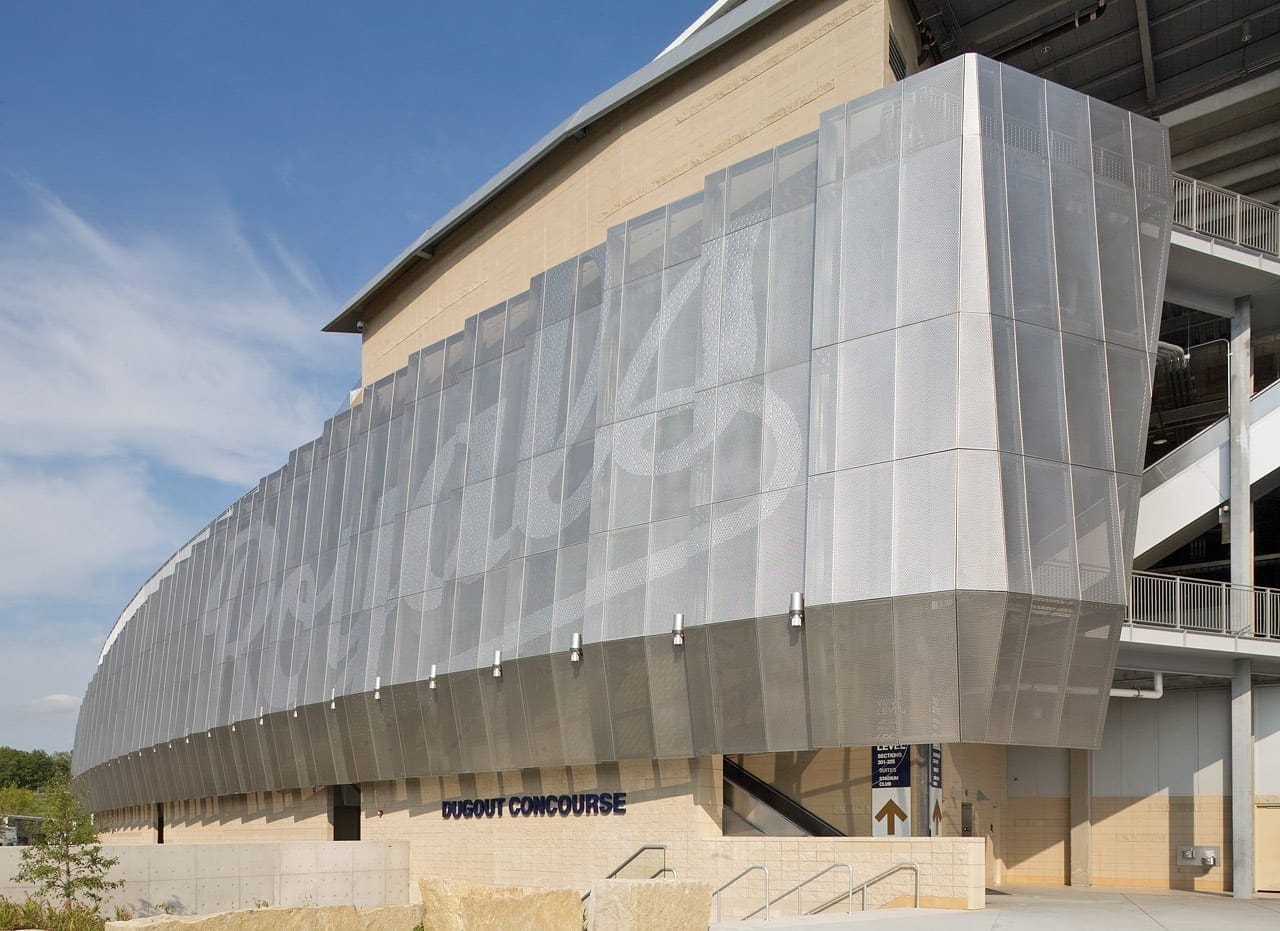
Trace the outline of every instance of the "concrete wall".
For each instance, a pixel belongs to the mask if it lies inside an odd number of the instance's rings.
[[[409,871],[408,844],[403,842],[279,843],[103,846],[106,855],[120,859],[110,876],[126,883],[107,900],[107,911],[120,904],[140,916],[166,911],[175,914],[203,914],[268,905],[283,906],[353,904],[360,908],[409,903]],[[32,887],[13,885],[9,879],[17,870],[22,848],[0,848],[0,896],[20,901],[33,892]]]
[[[430,261],[398,283],[376,312],[366,313],[362,360],[365,385],[404,365],[410,353],[460,329],[464,318],[527,290],[530,277],[603,241],[609,227],[703,188],[704,176],[765,149],[816,130],[820,112],[886,85],[888,10],[885,0],[823,0],[792,4],[668,81],[594,124],[584,139],[563,148],[529,173],[444,242]],[[502,120],[502,112],[477,115],[480,120]],[[583,88],[583,99],[604,88]]]

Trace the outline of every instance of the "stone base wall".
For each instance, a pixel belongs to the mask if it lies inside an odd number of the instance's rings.
[[[166,912],[176,915],[205,914],[267,906],[355,905],[362,908],[409,904],[408,846],[405,842],[279,843],[103,846],[105,855],[120,860],[109,876],[125,883],[103,903],[108,914],[119,904],[140,917]],[[19,901],[34,893],[34,887],[10,884],[9,879],[17,870],[22,848],[0,848],[0,896]]]

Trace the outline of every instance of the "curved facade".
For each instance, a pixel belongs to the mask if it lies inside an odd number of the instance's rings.
[[[461,333],[415,354],[177,553],[120,617],[82,706],[73,765],[94,809],[259,790],[605,761],[937,741],[1092,747],[1099,743],[1125,601],[1171,219],[1168,143],[1159,125],[985,59],[967,55],[827,113],[816,132],[707,177],[703,192],[613,228],[604,243],[534,278],[528,291],[469,319]],[[802,628],[786,619],[792,591],[807,599]],[[673,614],[684,614],[684,644],[672,644]]]

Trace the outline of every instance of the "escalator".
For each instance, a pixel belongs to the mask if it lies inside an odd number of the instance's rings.
[[[1133,567],[1143,570],[1212,527],[1218,521],[1218,508],[1230,498],[1228,420],[1223,417],[1144,470]],[[1274,382],[1254,395],[1251,401],[1250,478],[1255,500],[1280,484],[1280,382]]]
[[[726,756],[723,760],[724,797],[722,824],[725,836],[844,836],[843,832],[816,815],[790,797],[748,771]]]

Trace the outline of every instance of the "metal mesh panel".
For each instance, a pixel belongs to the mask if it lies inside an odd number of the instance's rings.
[[[837,469],[893,459],[893,443],[897,428],[894,417],[896,398],[895,362],[898,336],[897,331],[888,331],[880,334],[843,343],[838,347],[838,418],[835,425]],[[911,351],[910,347],[903,347],[904,356]]]
[[[902,742],[914,742],[918,740],[956,740],[960,738],[957,656],[957,620],[955,594],[949,592],[941,595],[923,595],[896,599],[893,610],[895,679],[897,684],[898,739]],[[921,688],[919,682],[928,682],[928,688]]]
[[[606,643],[602,648],[615,752],[619,759],[651,759],[656,752],[645,647],[643,642],[637,639]]]
[[[806,475],[808,423],[808,399],[809,391],[808,364],[801,364],[766,374],[762,406],[763,433],[761,470],[763,490],[768,491],[789,487],[803,481]]]
[[[959,138],[922,150],[904,159],[901,166],[898,243],[897,324],[901,326],[934,317],[957,312],[959,290],[959,233],[961,144]]]
[[[983,591],[1004,591],[1008,585],[1008,549],[1005,538],[1005,517],[1001,505],[1001,479],[999,454],[993,452],[961,450],[957,453],[956,588]]]
[[[838,337],[845,339],[883,331],[896,326],[899,201],[899,172],[896,163],[850,176],[844,181],[843,222],[840,237],[842,252],[842,279],[839,308]]]
[[[1101,342],[1063,334],[1063,351],[1071,452],[1073,463],[1110,470],[1113,466],[1112,451],[1113,443],[1107,391],[1106,363]]]
[[[895,594],[941,591],[955,587],[956,493],[956,460],[953,452],[896,461],[893,466],[893,590]]]
[[[1027,456],[1060,461],[1067,461],[1067,431],[1062,362],[1061,335],[1057,331],[1042,327],[1019,323],[1015,325],[1023,448]]]
[[[776,217],[771,224],[771,264],[768,287],[768,314],[766,330],[766,368],[775,369],[808,361],[812,311],[815,215],[813,206],[804,206]]]
[[[1088,101],[1083,96],[1049,83],[1046,88],[1054,250],[1061,325],[1064,331],[1101,338],[1103,331],[1098,252],[1093,195],[1091,144]]]
[[[713,499],[718,501],[756,493],[760,490],[763,400],[764,390],[763,379],[755,378],[724,385],[717,393],[713,478]]]
[[[764,368],[769,281],[770,223],[762,222],[727,236],[724,242],[724,269],[721,317],[718,337],[719,381],[725,383],[760,373]]]
[[[1079,594],[1075,529],[1071,487],[1071,470],[1067,466],[1026,458],[1025,463],[1028,529],[1033,587],[1035,594],[1064,598],[1078,598]]]
[[[957,424],[956,428],[957,444],[962,448],[999,449],[998,420],[991,325],[991,319],[974,314],[960,314],[957,319],[959,329],[957,366],[958,374],[956,413]]]
[[[1111,473],[1076,466],[1072,471],[1076,535],[1080,577],[1080,597],[1086,601],[1119,604],[1126,603],[1125,568],[1121,551],[1121,537],[1115,480]]]
[[[702,295],[704,266],[701,260],[695,259],[667,270],[663,277],[661,310],[657,322],[660,346],[655,407],[659,410],[691,400],[696,377],[698,340],[701,326]]]
[[[900,459],[956,447],[957,343],[956,316],[951,316],[901,328],[896,333],[895,409],[893,427],[895,437],[894,454]]]

